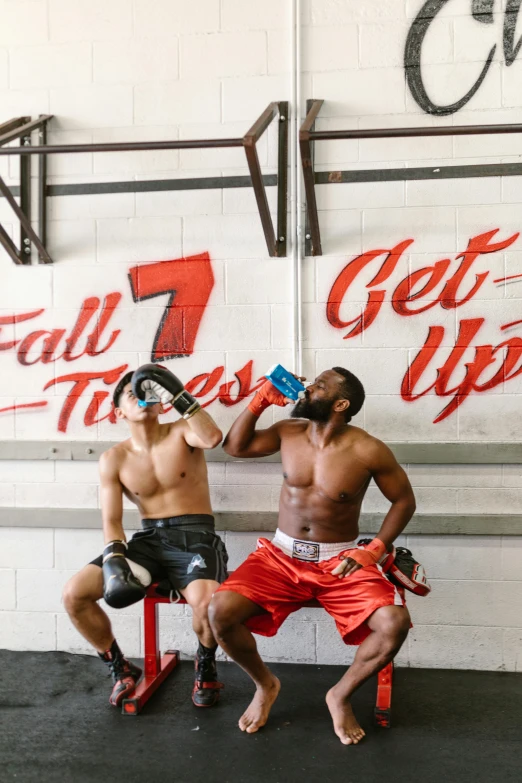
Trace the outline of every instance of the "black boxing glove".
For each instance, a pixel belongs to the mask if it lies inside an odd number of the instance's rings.
[[[104,591],[103,597],[106,603],[113,608],[122,608],[131,605],[145,597],[146,591],[145,587],[150,584],[151,578],[147,570],[132,562],[127,560],[125,556],[127,545],[124,541],[112,541],[105,546],[103,553],[103,562],[102,567]],[[132,568],[140,570],[140,575],[145,585],[133,572]]]
[[[175,409],[185,419],[189,418],[202,408],[194,397],[185,390],[181,381],[165,367],[151,363],[142,366],[135,371],[131,380],[133,393],[138,399],[146,403],[157,402],[164,404],[172,404]]]

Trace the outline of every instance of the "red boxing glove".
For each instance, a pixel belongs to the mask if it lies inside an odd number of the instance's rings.
[[[398,547],[389,553],[382,563],[382,568],[388,579],[397,586],[405,588],[417,595],[424,596],[428,595],[431,591],[431,587],[427,579],[426,573],[423,566],[416,561],[409,549],[402,547]]]
[[[378,563],[381,558],[386,554],[386,546],[380,539],[376,538],[362,548],[359,548],[346,550],[338,555],[341,562],[336,568],[331,571],[332,575],[339,575],[341,578],[351,565],[346,561],[351,560],[357,562],[362,568]]]
[[[276,388],[268,379],[259,389],[248,406],[248,408],[254,415],[259,417],[267,407],[273,404],[283,407],[287,404],[287,398],[280,392]]]

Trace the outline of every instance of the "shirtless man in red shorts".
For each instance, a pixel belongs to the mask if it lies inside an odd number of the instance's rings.
[[[401,595],[377,566],[415,512],[415,498],[407,476],[385,444],[348,422],[362,407],[365,394],[360,380],[339,366],[321,373],[292,411],[292,419],[279,422],[264,430],[255,431],[258,416],[271,404],[283,405],[290,402],[267,381],[232,427],[223,445],[227,453],[239,458],[260,457],[281,451],[284,481],[280,498],[278,528],[272,541],[260,538],[257,549],[214,594],[208,612],[217,643],[250,675],[256,686],[254,698],[239,722],[240,729],[252,734],[265,724],[281,684],[260,658],[251,631],[267,636],[274,636],[286,617],[315,598],[335,620],[345,644],[360,644],[353,664],[339,682],[325,695],[335,732],[343,744],[356,744],[365,736],[353,713],[349,698],[362,683],[393,659],[407,636],[411,621]],[[362,500],[372,478],[391,505],[376,537],[368,546],[357,548],[358,524]]]

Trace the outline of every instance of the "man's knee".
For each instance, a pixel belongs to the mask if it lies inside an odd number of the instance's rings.
[[[77,578],[73,577],[68,580],[63,589],[62,594],[62,600],[65,608],[69,615],[74,614],[80,609],[84,600]]]
[[[232,607],[232,603],[226,593],[215,593],[210,602],[208,609],[208,616],[213,631],[217,639],[222,638],[237,622],[234,616]]]
[[[410,617],[408,611],[405,607],[385,607],[379,613],[376,629],[386,643],[393,649],[400,647],[406,638],[410,627]]]
[[[67,581],[62,591],[62,600],[65,608],[69,615],[73,616],[79,613],[88,606],[93,604],[102,597],[103,590],[101,576],[96,573],[88,574],[83,570]]]
[[[187,604],[191,607],[193,615],[198,617],[205,618],[208,616],[208,608],[214,592],[216,588],[216,584],[207,585],[197,580],[182,591]]]
[[[187,602],[191,608],[193,616],[198,618],[203,619],[208,617],[209,603],[210,605],[211,595],[199,597],[197,601],[191,602]]]

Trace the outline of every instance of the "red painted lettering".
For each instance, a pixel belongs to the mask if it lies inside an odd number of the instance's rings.
[[[96,356],[105,353],[114,343],[121,332],[119,329],[112,332],[111,336],[105,346],[101,349],[97,350],[98,341],[101,339],[102,335],[114,313],[114,312],[122,298],[121,293],[113,292],[106,296],[98,321],[94,330],[87,339],[86,348],[86,353],[91,356]]]
[[[98,416],[100,408],[104,401],[110,396],[109,392],[103,391],[95,391],[84,416],[84,422],[85,426],[91,426],[107,419],[114,425],[117,421],[113,406],[111,405],[109,412],[105,415],[100,417]]]
[[[44,390],[61,383],[72,383],[73,385],[66,398],[60,413],[58,425],[59,432],[66,432],[70,417],[75,407],[78,400],[88,387],[92,380],[101,380],[107,385],[115,384],[123,373],[127,370],[127,364],[100,373],[90,372],[79,372],[57,377],[45,385]],[[92,420],[93,413],[91,411],[90,416]]]
[[[327,318],[330,324],[336,328],[342,328],[354,324],[353,328],[343,338],[347,339],[358,335],[372,324],[376,318],[384,301],[386,290],[370,291],[365,311],[362,315],[349,321],[342,321],[339,313],[340,307],[349,288],[362,270],[372,261],[385,253],[386,257],[377,274],[365,287],[369,288],[374,285],[379,285],[389,277],[395,268],[404,250],[412,244],[414,240],[405,240],[390,250],[381,250],[369,251],[351,261],[341,272],[332,286],[327,304]]]
[[[267,378],[263,377],[257,385],[252,386],[252,376],[253,360],[250,360],[245,366],[235,373],[236,381],[232,381],[222,385],[219,391],[219,401],[224,405],[228,407],[235,405],[244,400],[265,382]],[[236,396],[231,395],[232,388],[238,382],[238,388]]]
[[[187,391],[197,398],[203,398],[213,390],[219,382],[225,370],[224,366],[219,366],[210,373],[204,373],[196,376],[185,385]],[[207,407],[219,397],[219,392],[210,400],[202,404],[202,407]],[[200,386],[199,391],[198,386]]]
[[[431,266],[420,269],[406,276],[399,284],[391,296],[391,303],[395,312],[402,316],[411,316],[427,311],[438,304],[445,309],[453,309],[463,305],[475,296],[489,275],[489,271],[478,274],[474,283],[467,293],[458,300],[458,292],[468,271],[478,257],[500,251],[512,245],[518,237],[518,232],[507,239],[496,243],[489,242],[500,229],[495,229],[472,238],[469,242],[467,249],[455,258],[462,259],[459,267],[446,282],[439,294],[433,295],[434,289],[443,282],[451,264],[451,259],[442,259]],[[342,328],[353,325],[352,329],[345,335],[344,339],[355,337],[368,328],[375,322],[385,300],[387,290],[380,288],[369,292],[366,308],[362,315],[348,321],[342,320],[339,313],[341,305],[351,285],[371,261],[386,253],[386,258],[376,276],[367,284],[366,288],[380,285],[388,279],[397,265],[404,250],[412,244],[413,240],[406,240],[388,251],[383,250],[369,251],[352,260],[342,271],[332,286],[327,304],[326,313],[329,323],[336,328]],[[411,303],[420,299],[426,299],[431,294],[433,299],[420,307],[412,307]],[[417,285],[427,278],[421,289],[415,290]]]
[[[208,252],[199,255],[151,264],[136,266],[130,270],[129,277],[134,301],[138,302],[168,293],[169,297],[162,319],[155,336],[151,356],[153,362],[193,354],[197,334],[214,282],[214,278]]]
[[[0,316],[0,330],[2,325],[11,325],[24,322],[40,315],[44,312],[44,308],[26,313],[7,316]],[[5,350],[10,350],[18,344],[19,340],[15,340],[2,343],[0,343],[0,351]]]
[[[490,271],[476,275],[476,283],[461,300],[457,300],[458,290],[466,274],[478,256],[482,254],[488,254],[502,250],[512,245],[519,236],[518,232],[505,240],[494,244],[489,244],[489,240],[500,230],[498,228],[475,237],[469,240],[467,249],[456,258],[462,258],[462,262],[454,275],[449,279],[440,296],[441,307],[447,309],[457,308],[471,299],[478,291],[488,276]]]
[[[520,362],[522,355],[522,338],[515,337],[505,341],[494,347],[490,345],[479,345],[475,350],[473,360],[464,364],[465,376],[461,382],[449,389],[451,378],[459,366],[460,362],[484,323],[484,318],[464,319],[460,325],[456,344],[445,363],[436,370],[437,375],[436,380],[422,391],[417,392],[416,387],[422,376],[428,368],[442,342],[444,331],[444,327],[430,327],[425,344],[412,363],[402,382],[401,395],[405,401],[411,402],[418,399],[434,389],[437,396],[443,397],[452,396],[452,401],[434,418],[434,424],[444,420],[457,410],[471,393],[490,390],[522,373]],[[495,363],[498,359],[503,359],[501,365],[489,380],[480,384],[479,380],[486,369]]]
[[[66,361],[70,362],[80,358],[85,354],[85,349],[77,355],[72,354],[80,338],[94,314],[97,310],[100,304],[100,299],[97,297],[89,297],[83,301],[79,314],[70,335],[66,340],[64,353],[62,358]]]
[[[408,308],[408,303],[425,297],[441,282],[451,263],[450,259],[445,259],[435,263],[433,266],[420,269],[409,275],[397,286],[392,296],[392,307],[399,315],[406,316],[416,315],[433,307],[439,301],[432,301],[421,307],[414,309]],[[413,294],[411,292],[419,281],[425,277],[429,278],[425,284],[417,293]]]

